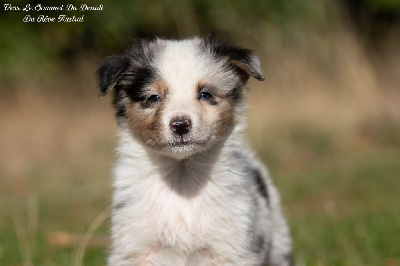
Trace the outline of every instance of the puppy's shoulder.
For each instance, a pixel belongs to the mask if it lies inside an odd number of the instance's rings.
[[[243,178],[247,181],[250,186],[256,186],[258,194],[267,200],[269,197],[269,186],[271,182],[268,171],[266,167],[258,158],[255,154],[252,149],[247,146],[241,146],[240,148],[232,149],[231,156],[231,167],[240,172]]]

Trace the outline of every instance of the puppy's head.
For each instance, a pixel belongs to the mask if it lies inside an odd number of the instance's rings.
[[[98,69],[100,96],[106,95],[110,90],[114,90],[114,99],[113,103],[116,110],[117,121],[120,126],[128,127],[135,138],[148,147],[168,156],[178,159],[182,159],[207,149],[228,136],[243,115],[243,88],[248,78],[252,76],[259,80],[263,80],[259,59],[249,50],[228,45],[220,41],[215,35],[211,34],[203,39],[197,38],[179,41],[174,41],[158,39],[152,40],[139,40],[133,43],[124,53],[107,58]]]

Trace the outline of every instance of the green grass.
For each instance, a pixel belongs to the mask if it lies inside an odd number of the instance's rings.
[[[399,243],[400,231],[400,209],[398,189],[400,188],[400,156],[376,154],[357,158],[351,158],[332,162],[333,165],[325,166],[314,166],[306,171],[295,173],[286,173],[281,169],[275,170],[276,182],[281,191],[284,207],[290,222],[294,243],[295,257],[298,265],[400,265],[400,247]]]

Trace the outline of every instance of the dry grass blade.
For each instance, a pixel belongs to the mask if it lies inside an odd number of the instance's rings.
[[[36,253],[36,247],[37,235],[39,224],[39,206],[38,199],[36,195],[32,195],[29,197],[28,204],[28,218],[27,222],[28,222],[27,226],[28,234],[28,240],[31,240],[30,244],[31,258],[33,260]]]
[[[16,215],[13,215],[13,220],[19,248],[21,260],[22,260],[24,266],[33,266],[31,251],[28,235],[26,228],[25,228],[21,217],[16,217]]]
[[[109,213],[108,208],[107,209],[100,213],[93,221],[90,225],[87,231],[83,237],[75,257],[74,266],[82,266],[82,264],[85,252],[88,245],[94,233],[99,227],[108,217]]]

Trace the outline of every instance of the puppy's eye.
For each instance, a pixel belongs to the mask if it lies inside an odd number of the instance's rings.
[[[204,100],[209,100],[213,98],[214,96],[209,92],[201,92],[199,96],[199,99]]]
[[[157,95],[152,95],[147,98],[147,102],[154,103],[160,101],[160,97]]]

